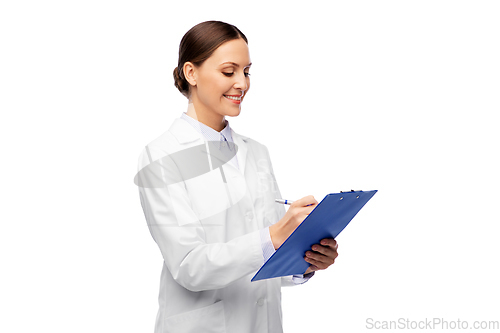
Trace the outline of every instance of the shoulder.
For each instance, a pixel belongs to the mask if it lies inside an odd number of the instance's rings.
[[[148,143],[147,143],[145,147],[147,147],[152,150],[169,152],[170,151],[175,150],[175,147],[179,145],[177,141],[170,131],[171,130],[167,130]]]
[[[174,125],[178,124],[180,119],[176,118],[172,123],[168,130],[165,131],[145,145],[142,150],[139,157],[140,160],[148,160],[149,163],[179,150],[181,146],[175,136],[173,135],[172,130],[175,126]]]
[[[247,150],[255,157],[253,158],[270,160],[270,155],[267,146],[260,142],[254,139],[244,135],[239,134],[235,134],[245,143]],[[235,140],[234,136],[232,140]],[[234,135],[234,130],[233,133]]]

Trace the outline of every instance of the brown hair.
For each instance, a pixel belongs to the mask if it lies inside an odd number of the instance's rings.
[[[241,38],[248,44],[246,36],[235,26],[221,21],[207,21],[198,24],[191,28],[183,37],[179,46],[179,51],[178,66],[173,70],[174,84],[184,96],[189,97],[189,84],[184,75],[183,68],[185,62],[191,62],[198,67],[207,59],[208,59],[219,46],[228,41]]]

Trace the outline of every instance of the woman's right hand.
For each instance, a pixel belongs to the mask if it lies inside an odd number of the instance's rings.
[[[286,213],[280,221],[269,227],[272,242],[275,249],[278,249],[282,244],[293,232],[312,211],[318,203],[312,195],[309,195],[293,202]]]

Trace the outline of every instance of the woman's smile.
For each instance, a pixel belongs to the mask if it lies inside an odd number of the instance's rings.
[[[244,95],[223,95],[226,99],[233,103],[238,104],[240,104],[242,99],[242,96]]]

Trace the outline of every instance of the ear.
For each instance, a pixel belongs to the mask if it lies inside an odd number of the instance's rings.
[[[196,86],[196,68],[193,63],[189,62],[185,62],[183,67],[184,75],[184,76],[188,82],[191,86]]]

